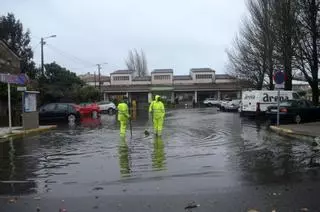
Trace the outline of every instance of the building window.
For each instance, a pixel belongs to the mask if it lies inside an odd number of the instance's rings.
[[[129,80],[129,76],[113,76],[113,80],[116,81],[128,81]]]
[[[196,77],[196,79],[212,79],[212,77],[213,79],[212,74],[197,74]]]
[[[171,78],[171,76],[169,75],[155,75],[154,78],[154,80],[170,80]]]

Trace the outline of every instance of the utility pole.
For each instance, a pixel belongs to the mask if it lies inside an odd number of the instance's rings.
[[[101,71],[100,73],[101,69],[101,64],[97,64],[98,70],[98,81],[99,85],[98,83],[99,87],[99,92],[101,96]]]
[[[96,89],[96,72],[94,72],[94,85]]]
[[[53,38],[57,36],[55,35],[50,35],[52,36],[45,37],[41,37],[41,68],[42,76],[44,76],[44,57],[43,46],[45,45],[45,41],[44,40],[49,38]]]
[[[99,90],[99,100],[101,100],[101,92],[102,94],[101,87],[101,83],[102,85],[101,80],[101,65],[107,64],[109,63],[99,63],[101,64],[97,64],[98,72],[98,81],[99,85],[98,83],[99,88],[98,86]]]
[[[41,38],[41,68],[42,76],[44,76],[44,60],[43,47],[45,43],[44,42],[44,38]]]

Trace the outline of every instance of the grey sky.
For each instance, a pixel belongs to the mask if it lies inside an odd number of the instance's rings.
[[[39,65],[40,59],[40,37],[56,34],[56,38],[47,39],[49,46],[45,46],[45,63],[55,61],[77,73],[93,72],[97,69],[93,65],[97,63],[108,62],[103,68],[102,73],[107,74],[114,70],[126,68],[124,62],[129,50],[135,48],[144,50],[147,56],[149,69],[162,68],[173,68],[176,74],[187,74],[190,68],[203,67],[211,67],[219,73],[225,73],[225,64],[227,60],[225,50],[231,43],[239,28],[242,18],[245,13],[245,4],[243,0],[163,0],[159,1],[147,0],[93,0],[89,1],[79,0],[5,0],[1,4],[1,15],[12,12],[21,20],[25,27],[30,29],[32,34],[32,45],[35,49],[35,60]]]

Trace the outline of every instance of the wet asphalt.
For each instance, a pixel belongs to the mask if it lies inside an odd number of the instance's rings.
[[[163,136],[158,138],[151,135],[145,136],[144,131],[152,131],[146,114],[136,113],[136,120],[132,121],[133,136],[128,132],[126,139],[119,138],[118,125],[115,116],[103,115],[100,123],[87,121],[79,126],[62,125],[56,130],[30,137],[0,142],[0,211],[38,211],[59,211],[60,206],[70,211],[185,211],[186,206],[201,205],[189,211],[320,211],[319,192],[320,155],[306,142],[280,136],[268,130],[263,123],[241,118],[235,113],[221,113],[212,108],[168,111]]]

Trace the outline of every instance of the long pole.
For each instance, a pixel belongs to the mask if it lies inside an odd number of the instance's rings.
[[[131,139],[132,137],[132,116],[131,118],[132,114],[131,108],[133,107],[130,107],[131,105],[131,99],[132,98],[128,98],[129,102],[128,103],[129,114],[130,116],[129,121],[130,129]],[[129,97],[129,95],[127,96]]]
[[[96,89],[96,72],[94,72],[94,85]]]
[[[101,100],[101,70],[100,72],[101,68],[101,65],[99,64],[97,64],[98,68],[98,79],[99,85],[98,83],[99,87],[99,100]]]
[[[278,95],[277,102],[277,126],[279,126],[280,113],[279,109],[280,111],[280,89],[278,89],[278,92],[277,97]]]
[[[99,64],[97,64],[98,68],[98,76],[99,88],[99,92],[101,92],[101,65]]]
[[[43,50],[44,42],[44,38],[41,38],[41,68],[42,76],[44,76],[44,55]]]
[[[12,124],[11,109],[11,95],[10,84],[8,81],[7,85],[8,89],[8,110],[9,126],[9,133],[12,133]]]

